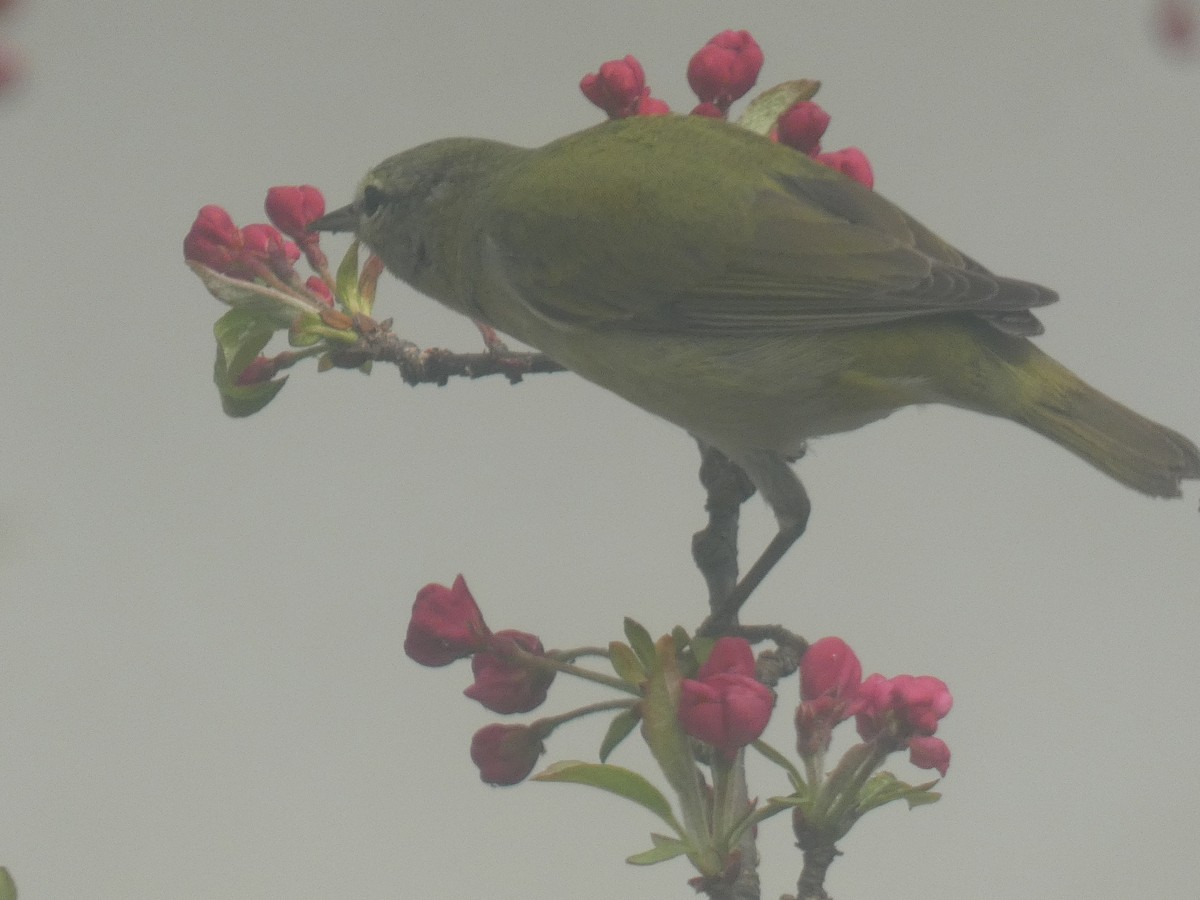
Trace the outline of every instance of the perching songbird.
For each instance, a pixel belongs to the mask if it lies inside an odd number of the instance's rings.
[[[353,231],[396,276],[447,306],[536,347],[577,374],[682,427],[741,466],[776,514],[781,531],[736,590],[741,601],[805,528],[809,499],[790,466],[809,438],[857,428],[907,405],[939,402],[1010,419],[1039,432],[1134,490],[1153,496],[1179,496],[1181,479],[1200,478],[1200,450],[1184,436],[1148,420],[1097,391],[1041,351],[1027,338],[1043,329],[1029,309],[1055,301],[1056,293],[1035,284],[996,275],[952,247],[877,193],[787,147],[724,121],[694,116],[660,116],[612,120],[532,150],[479,139],[444,139],[392,156],[366,174],[353,203],[314,222],[314,230]]]

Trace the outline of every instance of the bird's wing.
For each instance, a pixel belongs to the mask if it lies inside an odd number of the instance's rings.
[[[1057,300],[1055,292],[1032,283],[995,275],[949,245],[891,203],[850,179],[811,172],[778,175],[753,201],[752,238],[737,246],[722,271],[677,292],[666,309],[674,328],[709,333],[810,330],[859,326],[939,313],[973,313],[989,319],[1005,330],[1035,334],[1041,327],[1028,310]]]
[[[614,326],[707,335],[802,332],[867,325],[939,313],[974,313],[1013,333],[1038,334],[1040,325],[1028,309],[1055,301],[1055,292],[1030,283],[997,276],[950,246],[877,193],[799,153],[781,148],[764,155],[773,163],[746,185],[693,184],[677,174],[688,166],[589,177],[585,170],[510,185],[521,202],[502,204],[483,234],[485,257],[515,295],[540,317],[565,325]],[[554,183],[553,193],[539,197],[540,184]]]

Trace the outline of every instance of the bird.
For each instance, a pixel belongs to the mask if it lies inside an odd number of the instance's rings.
[[[732,592],[735,610],[805,530],[812,504],[791,465],[811,439],[858,428],[906,406],[941,403],[1007,419],[1040,433],[1137,492],[1156,497],[1179,497],[1182,480],[1200,478],[1200,452],[1191,440],[1134,412],[1085,383],[1029,340],[1044,331],[1033,310],[1057,300],[1054,290],[995,274],[933,233],[879,193],[787,146],[718,118],[671,115],[613,119],[532,149],[476,138],[444,138],[392,156],[369,170],[351,203],[313,222],[313,231],[352,231],[398,278],[447,307],[546,353],[566,368],[685,430],[741,467],[775,514],[779,531]]]

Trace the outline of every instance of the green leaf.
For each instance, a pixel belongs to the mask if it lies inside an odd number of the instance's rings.
[[[865,782],[859,793],[855,809],[858,816],[870,810],[899,799],[905,800],[910,808],[935,802],[941,797],[940,793],[928,790],[937,784],[937,780],[914,786],[901,781],[891,773],[884,771],[875,774]]]
[[[767,759],[785,770],[794,789],[798,792],[807,791],[808,788],[803,776],[795,765],[779,751],[764,741],[760,739],[750,744],[754,749]]]
[[[695,661],[697,668],[705,662],[709,657],[716,642],[716,638],[698,635],[689,640],[688,649],[694,662]]]
[[[632,801],[654,813],[679,834],[683,833],[665,796],[646,779],[632,770],[609,764],[596,764],[568,760],[555,763],[532,779],[538,781],[574,783],[592,786]]]
[[[256,282],[239,279],[224,275],[192,261],[187,261],[188,265],[201,280],[210,294],[235,309],[245,310],[257,314],[260,320],[269,321],[277,328],[286,328],[299,316],[306,313],[317,314],[321,308],[315,300],[310,300]]]
[[[650,670],[655,666],[656,654],[654,641],[647,630],[639,623],[627,616],[624,620],[624,631],[631,647],[642,663],[645,669]]]
[[[286,377],[251,385],[236,385],[236,378],[258,355],[272,337],[276,329],[253,310],[237,307],[224,314],[213,326],[218,346],[214,368],[214,381],[220,394],[224,411],[232,417],[244,417],[257,412],[270,402],[286,382]]]
[[[737,845],[747,830],[776,815],[787,810],[799,807],[807,812],[811,811],[813,804],[812,797],[794,795],[789,797],[771,798],[761,807],[751,809],[735,823],[726,839],[727,844],[732,848]]]
[[[616,747],[633,731],[641,721],[641,715],[639,710],[635,708],[622,711],[613,718],[600,747],[599,756],[601,762],[606,762],[608,758]]]
[[[369,311],[362,308],[362,304],[359,292],[359,281],[358,258],[359,241],[355,239],[350,245],[337,270],[335,278],[337,296],[350,314]]]
[[[820,86],[820,81],[804,79],[781,83],[759,94],[749,105],[737,121],[737,125],[763,135],[767,135],[775,125],[779,117],[797,102],[811,99],[817,92]]]
[[[644,723],[643,734],[651,752],[673,788],[681,795],[694,793],[698,790],[695,761],[690,746],[677,717],[681,678],[675,655],[673,640],[668,636],[662,638],[655,649],[656,661],[644,688],[644,697],[641,707]]]
[[[652,833],[651,838],[654,845],[652,849],[627,857],[626,862],[633,865],[650,865],[666,861],[688,853],[691,849],[687,843],[679,839]]]
[[[7,868],[0,866],[0,900],[17,900],[17,891],[16,886]]]
[[[618,676],[625,681],[635,686],[640,685],[647,677],[646,669],[642,663],[629,645],[613,640],[609,645],[609,656],[612,667]]]

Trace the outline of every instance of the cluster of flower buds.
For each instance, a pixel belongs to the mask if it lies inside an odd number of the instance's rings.
[[[299,281],[294,265],[303,253],[312,268],[325,277],[312,276],[306,285],[321,304],[331,307],[333,282],[328,272],[328,262],[319,245],[319,234],[307,230],[309,225],[324,214],[325,202],[322,193],[312,185],[271,187],[268,191],[265,206],[268,217],[273,224],[253,224],[238,228],[227,211],[218,205],[207,205],[201,208],[183,243],[185,259],[234,278],[256,279],[293,286]]]
[[[609,61],[601,65],[598,72],[586,75],[580,82],[580,88],[586,98],[600,108],[611,118],[615,119],[638,115],[645,116],[664,115],[669,112],[669,106],[663,101],[651,96],[650,89],[645,82],[644,69],[638,60],[630,54],[623,59]]]
[[[420,590],[414,603],[404,645],[405,654],[423,666],[438,667],[470,657],[475,681],[463,693],[493,712],[508,714],[529,712],[542,704],[557,672],[545,662],[549,658],[538,636],[514,630],[494,632],[488,627],[464,579],[460,574],[450,587],[432,583]],[[481,729],[472,742],[471,754],[485,782],[496,784],[512,784],[527,778],[542,750],[542,734],[527,725],[494,725]]]
[[[336,281],[315,232],[308,227],[325,212],[325,199],[319,190],[309,185],[271,187],[264,205],[270,222],[238,227],[224,208],[209,204],[200,210],[183,242],[184,257],[212,294],[232,307],[215,327],[219,348],[216,379],[227,413],[245,416],[263,407],[287,379],[272,380],[281,371],[310,356],[321,356],[321,369],[331,366],[328,350],[353,343],[375,324],[369,317],[382,261],[372,255],[358,273],[356,244],[352,246]],[[286,329],[294,351],[285,350],[271,357],[259,354],[275,331]],[[316,274],[303,279],[294,266],[302,256]]]
[[[863,680],[861,664],[849,646],[838,637],[826,637],[811,645],[801,660],[800,671],[802,701],[796,713],[797,747],[802,758],[820,757],[829,747],[833,726],[854,717],[860,737],[866,742],[875,742],[885,754],[894,750],[908,749],[911,763],[920,768],[934,769],[944,776],[950,762],[950,750],[943,740],[934,736],[938,722],[951,710],[952,698],[946,684],[933,676],[898,675],[890,679],[876,673]]]
[[[691,57],[687,70],[688,83],[700,101],[691,111],[692,115],[726,119],[732,104],[750,91],[756,83],[764,61],[763,51],[748,31],[727,30],[716,35]],[[826,153],[821,151],[820,141],[830,121],[829,116],[817,103],[801,99],[784,111],[769,134],[772,139],[796,149],[868,187],[873,187],[873,174],[867,156],[854,146]],[[597,72],[586,75],[579,85],[585,97],[614,119],[638,115],[664,115],[670,111],[665,102],[651,96],[645,81],[644,68],[634,56],[603,63]]]
[[[494,632],[488,627],[463,577],[459,574],[451,587],[431,583],[420,591],[414,603],[404,645],[405,653],[419,664],[432,667],[444,666],[458,659],[470,657],[475,681],[463,692],[491,711],[503,714],[522,713],[533,710],[544,702],[556,671],[540,662],[547,655],[539,638],[533,634],[512,630]]]

